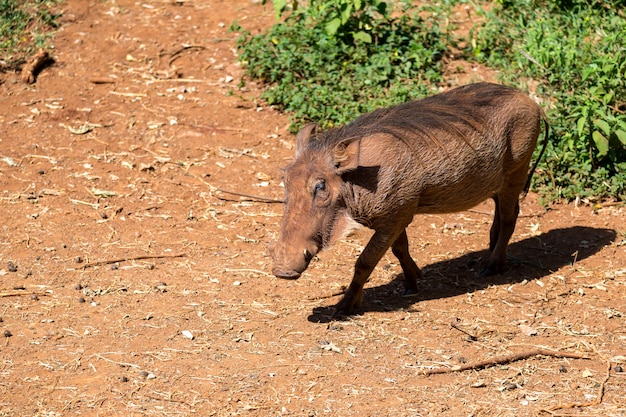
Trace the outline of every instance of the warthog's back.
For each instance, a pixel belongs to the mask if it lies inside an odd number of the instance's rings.
[[[543,112],[531,99],[519,91],[505,86],[482,83],[467,86],[421,100],[409,102],[363,115],[344,128],[329,132],[329,141],[340,140],[349,137],[361,137],[361,166],[380,166],[377,188],[385,200],[415,200],[414,211],[432,213],[457,211],[469,208],[494,195],[506,185],[507,176],[515,172],[520,182],[525,184],[529,164],[539,132]]]

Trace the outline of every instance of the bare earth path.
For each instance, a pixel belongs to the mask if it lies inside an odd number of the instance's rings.
[[[475,278],[485,254],[492,207],[487,203],[462,214],[417,217],[409,230],[412,253],[425,272],[418,297],[403,297],[397,261],[388,253],[367,283],[363,314],[344,321],[330,321],[329,316],[369,235],[364,229],[319,256],[299,281],[282,281],[271,276],[266,244],[278,235],[282,204],[246,200],[225,191],[281,199],[281,168],[292,158],[294,137],[287,133],[288,118],[257,101],[260,90],[250,83],[245,92],[236,87],[242,74],[233,49],[236,35],[227,31],[233,21],[254,32],[273,23],[272,8],[248,0],[162,1],[66,1],[62,30],[55,36],[54,65],[42,71],[35,85],[24,85],[17,74],[0,74],[0,391],[0,416],[187,416],[323,416],[524,416],[529,415],[626,416],[626,210],[623,205],[599,207],[556,205],[544,210],[533,194],[526,199],[510,251],[516,259],[505,274],[487,279]],[[514,354],[522,355],[485,368],[425,376],[426,370],[475,364]],[[585,356],[581,359],[553,356],[538,349]]]

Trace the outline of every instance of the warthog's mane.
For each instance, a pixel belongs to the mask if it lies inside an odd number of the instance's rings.
[[[471,138],[484,135],[489,128],[486,122],[487,117],[498,111],[498,103],[505,101],[517,91],[509,87],[491,84],[482,83],[460,88],[420,100],[408,102],[392,107],[380,109],[360,116],[350,124],[316,133],[316,146],[329,147],[338,142],[351,138],[360,138],[383,134],[391,136],[411,147],[417,144],[445,149],[450,141],[463,141],[472,148]]]

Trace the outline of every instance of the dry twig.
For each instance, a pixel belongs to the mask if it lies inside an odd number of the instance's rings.
[[[266,203],[284,203],[284,201],[280,199],[276,199],[265,197],[248,194],[230,191],[220,188],[215,187],[215,191],[232,195],[247,199],[247,201],[254,201]],[[215,197],[222,200],[231,201],[224,198],[216,195]]]
[[[425,375],[440,374],[458,372],[475,369],[480,369],[495,365],[505,364],[521,360],[540,355],[547,356],[578,359],[590,359],[586,355],[579,353],[560,352],[540,348],[524,352],[511,354],[462,365],[450,367],[451,368],[437,368],[424,370],[419,372],[420,375]]]
[[[86,269],[92,267],[103,265],[112,264],[129,261],[151,259],[174,258],[185,257],[188,255],[184,254],[175,254],[173,255],[144,255],[132,257],[127,257],[116,259],[99,261],[86,264],[82,266],[82,269]]]
[[[21,296],[26,295],[43,296],[47,293],[29,291],[17,290],[13,291],[9,291],[0,293],[0,298],[4,297]]]

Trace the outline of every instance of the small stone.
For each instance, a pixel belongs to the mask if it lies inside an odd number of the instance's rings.
[[[624,372],[623,367],[619,365],[617,365],[614,367],[614,371],[620,373]]]
[[[8,337],[7,338],[12,336],[12,334],[9,330],[5,330],[3,334],[4,334],[4,337]]]
[[[79,297],[78,302],[81,303],[85,303],[86,301],[84,297]]]
[[[9,261],[7,264],[7,269],[8,267],[9,272],[17,272],[18,268],[13,262]]]
[[[125,376],[123,376],[119,378],[120,382],[121,382],[125,383],[129,381],[129,379]]]
[[[75,262],[79,264],[84,262],[83,258],[79,256],[75,258]]]
[[[39,299],[39,298],[36,294],[32,294],[31,296],[31,300],[36,301],[40,300]]]

